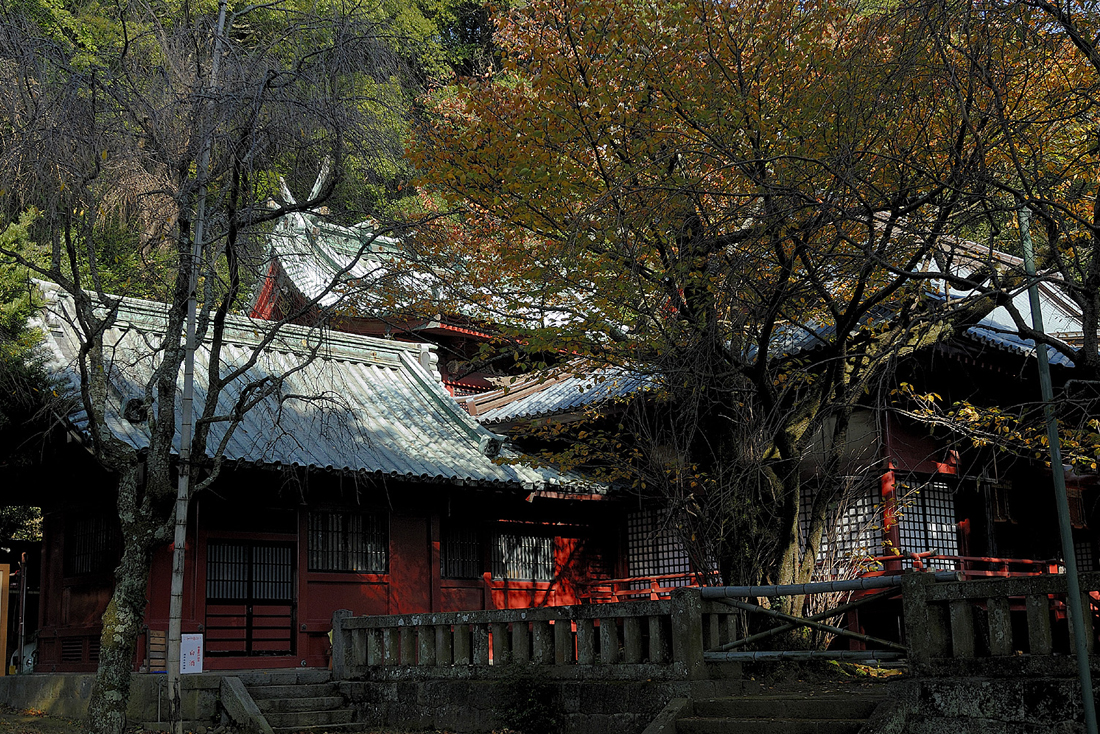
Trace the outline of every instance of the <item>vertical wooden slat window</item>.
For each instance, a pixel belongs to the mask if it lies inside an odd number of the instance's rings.
[[[114,519],[104,514],[88,514],[80,516],[69,515],[66,521],[63,564],[65,576],[110,572],[113,569],[118,555],[118,545]]]
[[[445,522],[441,529],[441,570],[443,578],[456,579],[476,579],[482,576],[482,548],[479,534],[476,528]]]
[[[554,539],[550,537],[523,535],[501,534],[497,535],[493,545],[492,574],[495,579],[534,581],[552,581],[554,577]]]
[[[309,571],[349,571],[363,573],[386,573],[388,566],[388,535],[384,516],[378,513],[309,512],[308,547]]]
[[[249,598],[248,559],[249,546],[241,544],[212,543],[207,546],[207,598],[212,599],[230,599],[237,600]]]
[[[257,600],[270,601],[291,599],[293,594],[292,581],[292,549],[284,546],[258,546],[253,549],[252,565],[253,581],[253,598]]]

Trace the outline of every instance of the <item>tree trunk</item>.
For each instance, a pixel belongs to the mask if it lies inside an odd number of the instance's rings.
[[[115,573],[115,585],[111,599],[102,619],[99,665],[89,705],[85,730],[91,734],[122,734],[126,728],[126,717],[136,644],[144,622],[144,614],[152,551],[161,525],[152,515],[148,502],[141,502],[137,478],[138,466],[134,463],[129,465],[119,478],[118,506],[123,538],[123,553]]]

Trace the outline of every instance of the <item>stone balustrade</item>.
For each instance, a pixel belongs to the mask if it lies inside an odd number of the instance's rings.
[[[518,609],[355,617],[350,611],[340,610],[333,617],[333,669],[336,679],[475,678],[509,674],[522,665],[527,672],[553,679],[636,679],[689,680],[705,678],[704,645],[724,640],[731,633],[734,615],[701,600],[698,588],[682,588],[665,600]]]
[[[1067,584],[1065,575],[1051,575],[936,583],[930,574],[910,573],[903,580],[904,623],[911,671],[921,675],[986,673],[1010,675],[1052,673],[1054,667],[1067,667],[1073,647],[1071,626],[1067,622]],[[1087,612],[1084,617],[1090,655],[1094,646],[1093,616],[1100,584],[1100,573],[1080,574],[1082,597],[1078,602]]]

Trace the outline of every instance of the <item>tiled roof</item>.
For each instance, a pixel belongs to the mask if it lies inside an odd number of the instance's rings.
[[[572,373],[551,377],[532,377],[511,387],[482,395],[473,400],[474,412],[484,425],[497,425],[519,420],[567,414],[614,399],[624,398],[652,383],[655,378],[616,368],[599,370],[588,376]],[[964,330],[965,337],[994,348],[1026,357],[1035,356],[1034,340],[1021,338],[1007,308],[1002,306],[993,310],[976,325]],[[835,335],[835,324],[809,325],[787,324],[777,328],[770,350],[775,356],[790,357],[827,345]],[[1040,302],[1047,334],[1072,337],[1081,332],[1081,323],[1076,307],[1050,283],[1039,283]],[[966,253],[956,265],[960,275],[968,276],[986,255],[976,251]],[[1021,290],[1013,296],[1013,303],[1027,323],[1031,322],[1031,310],[1027,290]],[[1047,352],[1051,364],[1072,367],[1074,363],[1060,352],[1048,347]],[[993,252],[997,265],[1019,267],[1023,261],[1005,253]],[[947,300],[943,281],[929,281],[932,288],[928,295],[941,301]],[[881,308],[872,318],[875,322],[889,320],[890,313]],[[951,299],[964,299],[971,293],[947,290]],[[754,350],[750,349],[748,356],[752,358]]]
[[[619,368],[603,368],[590,375],[563,374],[528,378],[503,389],[466,399],[467,405],[473,407],[479,421],[488,425],[572,412],[632,395],[653,382],[650,377]]]
[[[271,345],[263,349],[257,363],[225,390],[218,409],[227,413],[247,382],[267,377],[284,380],[280,391],[251,408],[227,443],[224,455],[227,461],[261,465],[284,465],[418,480],[532,489],[572,484],[572,479],[549,469],[536,469],[518,464],[497,464],[485,454],[484,445],[499,438],[476,423],[444,390],[429,361],[436,356],[424,345],[410,345],[387,340],[288,326]],[[146,422],[131,423],[121,415],[128,399],[140,397],[156,363],[155,348],[162,338],[166,311],[165,304],[123,298],[116,323],[104,336],[111,387],[106,421],[113,434],[140,450],[150,444]],[[75,385],[78,374],[74,360],[79,345],[71,300],[54,286],[46,285],[47,307],[43,329],[55,369]],[[270,323],[231,316],[222,351],[226,370],[249,360]],[[210,353],[205,345],[196,352],[196,406],[205,398],[204,378]],[[208,444],[215,447],[224,435],[225,424],[215,424]],[[77,429],[87,429],[87,415],[80,410],[69,417]],[[515,458],[506,447],[501,457]]]

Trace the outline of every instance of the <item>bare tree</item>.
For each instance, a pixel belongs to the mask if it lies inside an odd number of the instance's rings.
[[[122,7],[113,36],[96,49],[56,40],[25,18],[7,14],[0,24],[0,64],[5,80],[0,109],[4,130],[0,158],[2,202],[9,212],[33,209],[37,216],[28,244],[1,250],[65,292],[63,313],[79,335],[76,389],[91,452],[117,478],[119,515],[124,541],[111,601],[104,616],[99,669],[86,723],[89,732],[123,731],[136,641],[142,622],[151,552],[171,538],[174,521],[185,521],[188,498],[217,479],[228,440],[248,408],[279,392],[285,375],[255,379],[248,372],[290,319],[256,326],[262,336],[246,358],[229,364],[223,356],[227,317],[241,306],[264,261],[263,238],[268,224],[289,212],[313,210],[333,194],[347,159],[400,156],[400,129],[393,124],[404,91],[392,33],[374,7],[337,6],[326,15],[276,2],[229,12],[221,3],[222,19],[189,11],[168,18],[142,3]],[[121,297],[134,292],[164,299],[163,328],[141,356],[157,366],[124,409],[148,431],[148,445],[144,453],[112,432],[108,419],[114,354],[106,337],[117,324]],[[177,414],[178,379],[188,353],[188,300],[197,305],[193,339],[210,350],[204,395],[196,406],[193,430],[176,459],[182,417]],[[158,266],[149,273],[113,269],[109,224],[123,221],[124,247]],[[301,202],[278,196],[280,175],[299,185],[312,179],[326,159],[333,167]],[[173,475],[178,466],[183,492],[179,505]],[[178,692],[171,702],[174,719],[179,721]]]

